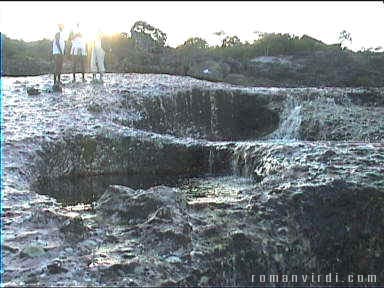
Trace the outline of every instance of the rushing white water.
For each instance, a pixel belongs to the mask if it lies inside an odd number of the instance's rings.
[[[214,153],[211,148],[209,151],[209,161],[208,159],[209,165],[209,174],[213,174],[214,170],[213,171],[214,165]]]
[[[278,129],[271,134],[266,138],[267,142],[271,140],[275,141],[290,142],[299,140],[300,127],[302,119],[301,111],[302,107],[294,97],[289,97],[287,100]],[[232,161],[232,174],[248,178],[253,178],[257,172],[255,170],[254,163],[252,156],[259,153],[259,150],[262,146],[260,141],[249,142],[237,143],[236,147],[233,152]]]
[[[298,140],[299,137],[300,127],[302,119],[301,114],[301,110],[302,106],[298,104],[297,100],[291,97],[287,102],[286,107],[283,113],[282,118],[281,124],[280,124],[278,129],[269,137],[269,139],[282,140]]]
[[[279,134],[277,134],[276,139],[291,140],[297,140],[297,139],[299,135],[299,130],[301,122],[301,106],[295,106],[291,111],[291,112],[281,125],[280,128]]]
[[[216,100],[214,96],[215,95],[210,95],[210,102],[211,112],[210,125],[211,135],[213,138],[216,134],[217,136],[217,109]]]

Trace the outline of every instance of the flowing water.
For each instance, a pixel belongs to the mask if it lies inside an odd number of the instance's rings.
[[[259,157],[261,144],[266,141],[278,145],[298,141],[304,137],[302,123],[310,115],[307,106],[305,111],[303,105],[309,105],[304,103],[319,103],[317,109],[323,105],[330,109],[317,112],[316,124],[325,125],[329,112],[339,115],[352,110],[352,102],[346,95],[354,90],[337,88],[331,89],[305,88],[290,89],[278,88],[245,88],[241,89],[225,84],[212,84],[186,77],[158,76],[109,76],[103,85],[92,85],[85,83],[71,84],[69,77],[64,76],[64,97],[58,93],[49,93],[50,76],[11,78],[5,77],[3,82],[5,135],[5,152],[9,155],[16,153],[15,147],[25,147],[33,152],[35,141],[52,141],[61,135],[70,133],[70,129],[85,133],[93,134],[98,130],[108,126],[118,131],[129,130],[131,134],[139,131],[134,129],[137,123],[157,113],[154,109],[159,108],[161,113],[147,126],[142,127],[149,132],[159,123],[166,139],[168,130],[177,137],[170,141],[180,142],[187,141],[194,142],[190,137],[199,138],[217,139],[217,142],[208,142],[207,167],[197,174],[211,176],[218,173],[217,147],[229,147],[228,168],[223,174],[258,180],[257,169],[254,158]],[[236,101],[241,98],[238,93],[254,93],[268,97],[271,102],[284,96],[285,101],[280,101],[281,109],[278,126],[261,140],[252,139],[252,129],[244,133],[249,123],[257,123],[264,120],[254,118],[252,113],[242,120],[238,117],[245,117],[244,109],[252,104],[241,107]],[[102,181],[99,183],[117,184],[122,183],[137,188],[143,188],[158,184],[172,184],[169,180],[160,181],[144,174],[143,181],[137,181],[136,176],[126,175],[132,182],[125,180],[120,176],[120,180]],[[242,140],[234,142],[222,142],[231,137],[230,133],[241,135],[249,135],[250,140]],[[50,188],[37,185],[42,194],[50,194],[56,198],[60,192]],[[37,87],[42,93],[33,97],[26,94],[27,87]],[[101,186],[97,193],[75,193],[81,195],[99,195],[106,185],[93,184],[89,187]],[[6,164],[16,166],[19,161],[6,156]],[[216,86],[224,92],[198,90],[202,88],[211,89]],[[318,137],[326,141],[325,130],[320,129]],[[204,100],[209,109],[205,112],[199,102]],[[227,128],[240,119],[239,127]],[[23,158],[27,151],[20,151],[18,158]],[[332,132],[342,131],[342,127],[334,127]],[[75,195],[70,191],[61,193],[65,195]],[[74,180],[73,187],[78,186],[78,180]],[[250,99],[256,96],[247,96],[243,99]],[[189,93],[182,90],[192,88]],[[373,112],[372,119],[378,119]],[[302,102],[303,94],[307,102]],[[228,107],[222,104],[227,100]],[[358,132],[364,132],[360,126]],[[237,112],[234,107],[241,110]]]
[[[300,134],[299,136],[301,121],[302,121],[301,112],[302,107],[297,99],[293,97],[289,97],[286,102],[282,115],[278,129],[271,134],[267,139],[276,140],[299,140]]]
[[[351,88],[282,88],[244,87],[198,80],[188,77],[165,75],[107,74],[104,84],[90,84],[91,75],[87,75],[87,83],[70,83],[69,75],[64,75],[63,93],[50,93],[51,75],[15,78],[6,76],[2,82],[4,121],[4,205],[8,214],[5,236],[7,242],[23,247],[38,236],[50,243],[50,253],[59,259],[69,259],[74,263],[67,267],[68,273],[47,274],[48,280],[39,274],[47,267],[47,260],[30,265],[8,246],[6,279],[8,283],[22,285],[27,282],[94,285],[113,284],[114,279],[130,282],[128,275],[140,284],[159,284],[157,276],[169,279],[178,274],[193,278],[194,284],[239,284],[242,279],[263,269],[289,271],[308,259],[322,259],[325,250],[321,245],[349,237],[322,240],[302,236],[309,231],[311,237],[334,234],[318,232],[317,227],[333,227],[327,218],[335,214],[323,212],[323,203],[353,203],[384,186],[383,107],[365,102],[366,90]],[[95,220],[112,221],[121,211],[128,192],[117,203],[115,212],[104,218],[78,207],[78,203],[93,204],[101,198],[107,203],[125,186],[135,190],[132,204],[152,186],[178,187],[188,202],[185,211],[177,212],[182,203],[171,208],[172,213],[162,210],[149,217],[143,225],[159,223],[138,231],[133,227],[110,223],[104,226]],[[91,244],[72,244],[63,252],[59,245],[67,245],[54,223],[67,223],[76,212],[82,216],[96,243],[91,255],[86,254]],[[284,258],[280,250],[297,244],[303,252]],[[364,217],[365,210],[358,205],[345,211],[341,204],[341,217],[351,210]],[[340,192],[343,197],[350,197],[361,190],[360,197],[345,200],[331,193]],[[36,87],[42,92],[37,95],[27,95],[27,87]],[[170,237],[167,241],[159,241],[153,236],[163,232]],[[310,272],[323,262],[311,262],[304,267]],[[35,266],[39,281],[31,274],[25,265]],[[348,229],[355,229],[348,219],[340,218]],[[51,224],[44,224],[45,214],[54,216]],[[191,276],[191,260],[200,270]],[[327,268],[345,265],[334,260]],[[140,267],[151,267],[153,274],[142,271]],[[42,223],[46,226],[37,232],[35,226]],[[153,203],[149,205],[138,206],[143,210],[151,208]],[[192,233],[188,241],[180,236]],[[304,222],[314,220],[315,228]],[[352,263],[364,263],[361,257]],[[294,213],[308,213],[293,218]],[[373,93],[384,95],[379,88]],[[371,211],[378,211],[371,202]],[[371,221],[369,214],[363,222]],[[347,266],[352,270],[359,266]]]

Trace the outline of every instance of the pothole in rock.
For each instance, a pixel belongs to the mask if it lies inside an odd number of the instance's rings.
[[[124,119],[115,119],[115,121],[125,126],[132,126],[136,128],[163,134],[170,134],[179,137],[189,137],[197,139],[218,140],[234,140],[257,139],[270,133],[277,129],[279,124],[279,117],[278,113],[269,107],[269,100],[265,95],[238,90],[206,89],[197,89],[195,88],[189,91],[181,91],[171,95],[163,96],[140,97],[134,98],[128,96],[123,101],[122,105],[131,110],[138,111],[141,116],[140,120],[131,122]]]
[[[178,177],[172,176],[146,175],[98,175],[100,176],[74,177],[46,178],[39,180],[32,184],[32,189],[39,194],[50,196],[54,198],[65,206],[75,205],[80,203],[89,204],[97,200],[105,191],[109,185],[120,185],[129,187],[133,189],[147,189],[154,186],[164,185],[173,187],[181,185],[185,180],[185,176]]]
[[[231,176],[221,177],[225,175],[231,175],[234,171],[233,166],[249,166],[247,177],[253,178],[252,172],[255,161],[246,160],[244,164],[240,163],[240,156],[234,155],[243,151],[239,149],[234,149],[233,144],[224,142],[216,143],[185,141],[159,135],[154,138],[152,134],[138,133],[128,133],[123,135],[103,135],[99,134],[95,136],[82,135],[68,136],[61,141],[45,143],[36,160],[31,181],[31,189],[40,194],[51,196],[64,205],[89,204],[97,200],[106,190],[111,185],[119,185],[129,187],[136,190],[162,185],[184,189],[187,196],[192,199],[200,199],[196,202],[224,202],[223,197],[232,202],[237,200],[239,191],[247,188],[248,182]]]
[[[251,179],[234,176],[220,176],[204,175],[197,177],[189,177],[185,175],[179,176],[139,175],[104,175],[102,176],[74,177],[62,177],[54,179],[42,179],[32,184],[32,189],[40,194],[50,196],[54,198],[65,206],[69,206],[76,205],[80,203],[87,204],[97,201],[100,197],[110,185],[120,185],[129,187],[133,189],[147,189],[151,187],[163,185],[171,187],[176,187],[180,189],[186,194],[189,205],[198,208],[210,206],[215,206],[219,207],[228,203],[232,203],[240,200],[242,195],[249,189],[253,188],[256,182]]]

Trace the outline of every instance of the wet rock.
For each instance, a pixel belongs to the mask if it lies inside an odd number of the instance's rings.
[[[137,257],[135,256],[138,256],[133,253],[127,252],[129,253],[123,253],[121,256],[122,258],[127,259],[131,259]]]
[[[19,252],[19,249],[15,247],[13,247],[9,245],[3,244],[3,249],[7,251],[10,251],[11,253],[15,253]]]
[[[125,286],[132,287],[138,287],[141,286],[136,283],[138,282],[136,282],[132,279],[130,278],[126,278],[128,279],[124,279],[123,282]]]
[[[171,256],[165,259],[165,261],[167,261],[169,263],[174,264],[181,263],[182,261],[179,257],[175,256]]]
[[[348,96],[354,104],[364,106],[384,106],[384,98],[382,94],[377,92],[373,90],[367,89],[368,90],[364,93],[355,93],[351,92],[347,94],[347,98]]]
[[[208,225],[201,228],[200,228],[198,232],[205,236],[211,236],[217,234],[220,229],[221,228],[217,226],[213,224],[214,225]]]
[[[215,130],[217,139],[224,135],[251,137],[260,135],[249,130],[245,133],[232,133],[232,107],[261,106],[279,115],[287,94],[300,94],[302,121],[298,131],[301,138],[308,137],[303,128],[307,127],[314,139],[340,138],[361,140],[375,129],[380,140],[382,114],[379,106],[365,108],[352,103],[341,105],[348,89],[274,89],[247,87],[237,90],[218,84],[165,75],[122,75],[115,78],[116,83],[107,83],[125,93],[119,94],[106,87],[67,85],[58,103],[56,95],[48,94],[43,97],[32,97],[5,89],[5,114],[8,128],[6,140],[5,177],[6,220],[5,241],[12,248],[6,248],[4,283],[20,286],[30,283],[46,286],[57,285],[124,286],[131,285],[230,286],[252,286],[250,275],[332,273],[344,274],[353,271],[378,275],[378,280],[383,278],[383,196],[383,148],[381,143],[344,142],[266,141],[218,142],[197,141],[135,130],[130,117],[129,101],[144,101],[136,105],[158,114],[142,127],[148,130],[162,127],[166,130],[182,121],[186,128],[191,118],[199,129],[174,129],[187,133],[174,135],[192,135],[197,131],[204,137]],[[174,188],[162,187],[141,190],[120,186],[110,186],[94,210],[82,205],[65,207],[38,197],[30,189],[29,183],[35,180],[93,176],[112,174],[153,174],[178,176],[203,174],[208,172],[216,178],[222,172],[246,176],[255,179],[245,193],[229,195],[224,187],[236,184],[233,179],[225,183],[218,177],[222,186],[204,189],[200,187],[186,196]],[[77,189],[67,193],[68,181],[64,182],[47,181],[40,184],[65,199],[81,194],[84,186],[72,183]],[[14,247],[24,247],[28,241],[38,247],[37,254],[20,252]],[[185,205],[186,201],[200,200],[207,196],[206,205]],[[87,109],[93,102],[108,109],[92,112]],[[125,125],[111,119],[110,115],[128,119]],[[39,244],[36,238],[48,243],[56,242],[58,246]],[[65,236],[64,251],[60,246],[60,236]],[[253,109],[244,120],[255,119]],[[180,89],[179,95],[161,103],[169,95],[175,96]],[[170,118],[160,118],[164,110]],[[159,119],[168,121],[161,124],[156,123]],[[262,128],[270,126],[259,121]],[[98,184],[91,184],[91,188],[96,190]]]
[[[125,263],[113,264],[105,268],[100,269],[99,271],[102,275],[102,277],[107,279],[111,278],[115,278],[121,276],[129,274],[135,274],[136,272],[136,268],[140,266],[139,262],[133,259],[128,262]]]
[[[203,276],[203,278],[202,276],[198,283],[198,286],[208,286],[209,284],[209,280],[211,279],[207,276]]]
[[[91,239],[88,239],[84,241],[81,244],[81,245],[90,249],[92,249],[96,248],[99,244],[95,241]]]
[[[321,185],[317,187],[305,187],[305,192],[300,202],[295,202],[303,208],[297,211],[296,218],[305,236],[310,240],[313,253],[316,255],[318,261],[327,267],[333,266],[338,272],[346,275],[350,271],[363,271],[360,273],[373,273],[378,275],[383,272],[378,268],[379,259],[374,257],[375,253],[384,253],[384,243],[377,238],[384,229],[384,223],[379,215],[384,215],[383,198],[380,191],[372,187],[360,185],[340,180],[335,180],[327,185]],[[371,259],[368,263],[364,264],[362,260],[363,255],[367,256]],[[379,220],[373,220],[370,215],[377,215]]]
[[[322,156],[319,160],[322,161],[328,161],[332,159],[333,157],[337,155],[337,153],[335,151],[331,150],[327,150]]]
[[[164,245],[164,249],[169,252],[170,251],[179,249],[183,247],[187,247],[192,241],[190,233],[191,232],[191,228],[188,223],[184,225],[174,225],[174,228],[168,229],[158,229],[161,227],[154,228],[152,231],[155,238],[154,240],[160,241],[169,244],[165,246]],[[149,241],[152,242],[152,240]]]
[[[40,90],[33,87],[28,87],[27,90],[27,94],[31,96],[36,95],[42,94],[41,93],[41,91]]]
[[[55,260],[53,261],[47,265],[47,269],[48,273],[53,274],[65,273],[69,270],[61,266],[63,265],[61,261],[59,260]]]
[[[163,186],[155,187],[145,191],[141,190],[134,190],[128,187],[116,185],[111,185],[107,190],[99,199],[95,207],[98,210],[103,214],[107,216],[116,217],[118,221],[126,223],[135,224],[143,223],[148,220],[148,223],[153,223],[154,219],[163,219],[167,220],[172,218],[172,212],[175,209],[180,209],[185,206],[185,199],[180,190]]]
[[[166,279],[168,280],[164,280],[160,282],[159,286],[162,287],[177,287],[178,285],[177,281],[176,281],[172,279]]]
[[[53,209],[44,209],[38,208],[40,209],[35,209],[31,217],[31,221],[39,225],[44,225],[51,224],[60,225],[65,222],[68,218],[65,216],[58,213]]]
[[[72,254],[74,251],[74,249],[70,247],[68,247],[64,249],[65,252],[69,254]]]
[[[161,207],[150,217],[148,219],[146,223],[151,224],[161,223],[168,219],[168,220],[172,220],[173,213],[170,207]]]
[[[87,106],[87,110],[90,112],[95,113],[101,113],[103,110],[103,108],[99,103],[93,102],[91,103]]]
[[[46,254],[46,250],[45,252],[44,247],[35,245],[29,245],[22,249],[20,253],[20,257],[25,257],[30,258],[41,257],[45,255]]]
[[[190,252],[190,255],[191,259],[194,259],[192,260],[196,259],[200,258],[200,259],[204,258],[204,253],[201,251],[196,251],[194,250]]]
[[[52,92],[60,92],[60,94],[63,90],[61,86],[56,84],[57,85],[53,85],[52,88]]]
[[[70,241],[79,241],[84,239],[87,235],[89,231],[89,228],[85,226],[83,220],[80,216],[76,216],[76,217],[68,219],[62,224],[60,228],[60,232],[64,235],[65,239],[69,240]]]

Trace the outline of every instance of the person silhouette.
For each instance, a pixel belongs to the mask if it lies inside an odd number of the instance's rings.
[[[55,64],[54,73],[54,85],[55,87],[61,84],[61,74],[63,65],[65,46],[65,41],[63,35],[64,24],[58,24],[58,31],[55,35],[54,39],[52,43],[52,52],[54,59]]]
[[[70,54],[71,54],[73,66],[73,82],[75,82],[76,81],[77,65],[80,64],[80,73],[82,73],[82,81],[85,82],[85,64],[87,53],[86,44],[83,38],[83,36],[80,30],[80,25],[81,24],[77,23],[75,28],[70,34],[71,50]]]
[[[102,34],[100,30],[101,29],[99,29],[95,38],[92,42],[92,50],[91,55],[90,70],[93,74],[93,81],[96,81],[96,74],[99,73],[100,75],[100,81],[102,81],[103,77],[103,73],[105,73],[105,69],[104,62],[105,52],[102,47]]]

